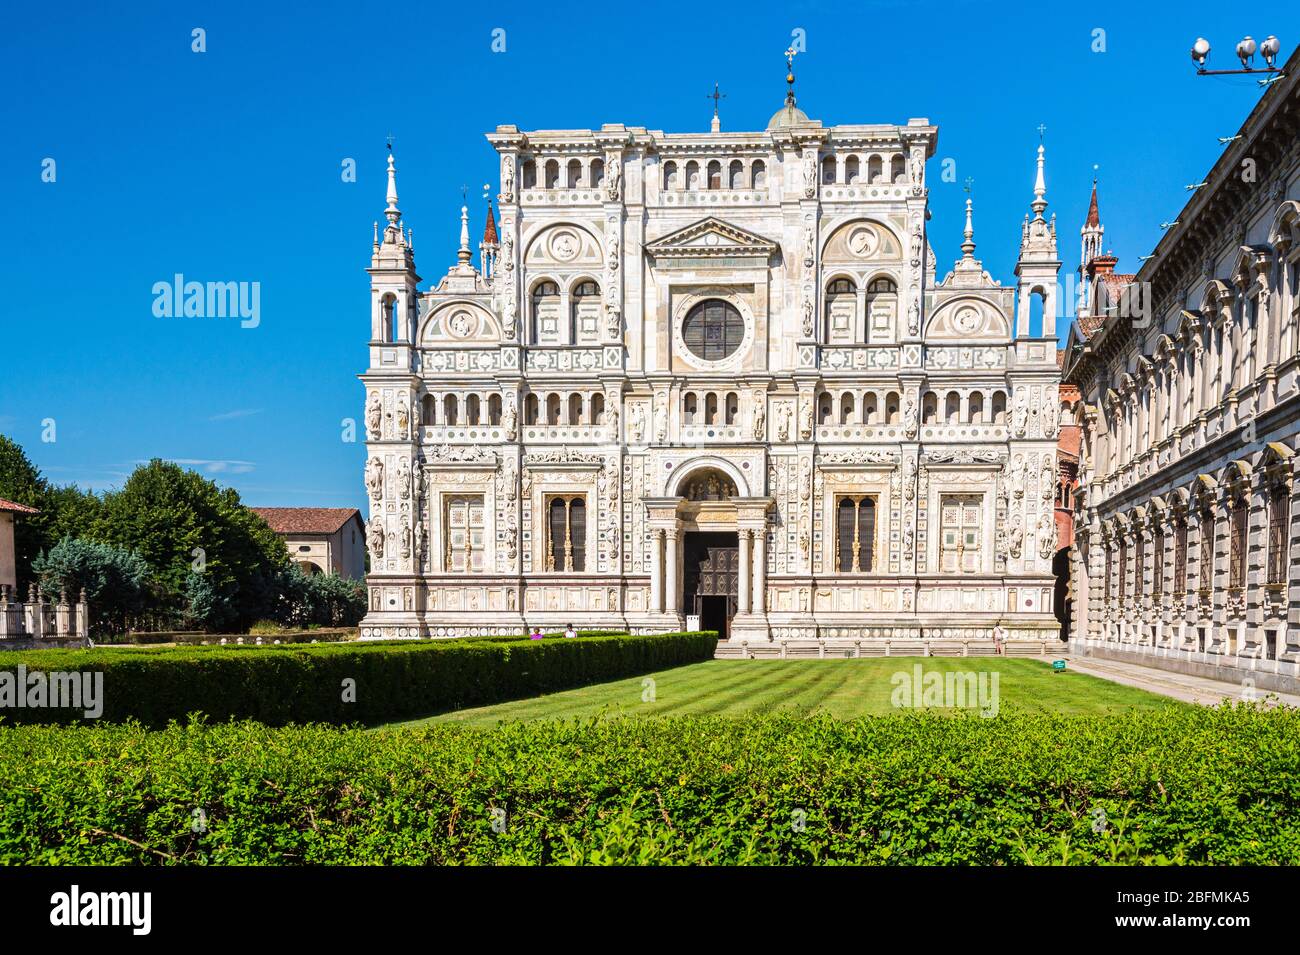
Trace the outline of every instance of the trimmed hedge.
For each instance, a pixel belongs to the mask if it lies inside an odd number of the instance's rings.
[[[506,701],[630,676],[713,658],[718,636],[715,632],[539,640],[517,639],[224,647],[170,648],[144,647],[79,650],[40,650],[7,652],[0,656],[0,673],[24,665],[28,671],[103,672],[103,720],[137,720],[154,728],[198,712],[214,720],[253,719],[271,725],[317,722],[369,724]],[[82,710],[3,707],[0,716],[6,722],[63,723],[83,720]],[[348,686],[355,688],[351,702],[344,699]]]
[[[980,865],[1025,864],[1296,864],[1300,858],[1300,711],[1239,706],[1214,709],[1188,707],[1096,718],[1004,711],[996,718],[918,714],[846,721],[773,716],[505,724],[489,732],[451,724],[377,732],[319,726],[273,729],[257,723],[175,725],[156,733],[132,725],[0,728],[0,863],[70,864],[825,863]],[[191,831],[199,809],[207,830]]]

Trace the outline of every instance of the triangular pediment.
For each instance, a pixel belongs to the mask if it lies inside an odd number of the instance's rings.
[[[777,251],[777,244],[769,239],[714,217],[709,217],[646,244],[646,251],[655,258],[752,256],[767,259]]]

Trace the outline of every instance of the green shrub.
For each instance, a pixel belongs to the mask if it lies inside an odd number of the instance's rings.
[[[1187,707],[1101,718],[1004,711],[995,719],[918,714],[846,721],[778,716],[510,724],[488,732],[450,724],[377,732],[319,726],[272,729],[259,724],[177,725],[156,733],[134,725],[0,728],[0,864],[193,864],[826,863],[970,865],[1163,863],[1296,864],[1300,859],[1300,712],[1239,706],[1216,709]],[[200,808],[208,825],[197,834],[191,824]]]
[[[20,663],[29,671],[103,671],[103,720],[135,719],[154,727],[198,712],[216,720],[251,718],[274,726],[293,722],[374,723],[499,702],[651,672],[713,657],[718,636],[711,632],[540,640],[517,639],[290,645],[256,647],[138,648],[16,651],[0,655],[0,671],[15,672]],[[72,722],[83,718],[81,710],[4,708],[0,716],[12,722]]]

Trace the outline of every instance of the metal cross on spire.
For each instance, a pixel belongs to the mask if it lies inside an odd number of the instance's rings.
[[[395,136],[390,133],[386,138],[387,146],[388,149],[391,153]]]
[[[1040,123],[1036,130],[1039,132],[1040,138],[1040,144],[1042,141],[1047,127],[1044,124]]]
[[[713,94],[708,94],[707,97],[714,100],[714,115],[716,118],[719,114],[719,102],[721,98],[726,98],[726,94],[721,94],[719,84],[715,81],[715,88]]]

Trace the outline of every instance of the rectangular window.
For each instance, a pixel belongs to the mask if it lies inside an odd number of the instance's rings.
[[[1269,553],[1268,584],[1282,584],[1286,582],[1288,548],[1289,498],[1286,487],[1273,488],[1269,501]]]
[[[1145,542],[1139,533],[1135,538],[1134,573],[1134,596],[1140,597],[1144,594],[1145,550]]]
[[[1126,596],[1127,590],[1127,582],[1128,554],[1126,541],[1122,540],[1119,543],[1119,573],[1118,578],[1119,592],[1119,596],[1121,600]]]
[[[1213,589],[1215,520],[1212,512],[1207,510],[1201,514],[1200,529],[1199,588],[1202,592],[1208,592]]]
[[[1180,595],[1186,592],[1187,572],[1188,527],[1185,520],[1179,520],[1175,527],[1174,582],[1174,592]]]
[[[1113,591],[1112,584],[1113,576],[1112,572],[1113,568],[1113,559],[1114,549],[1107,545],[1105,553],[1104,593],[1104,597],[1107,602],[1111,601]]]
[[[868,573],[873,571],[876,500],[874,496],[861,495],[841,496],[836,503],[837,566],[839,573]]]
[[[548,497],[546,504],[547,521],[546,570],[556,572],[585,572],[586,521],[585,516],[586,502],[585,495],[564,494]]]
[[[1247,502],[1243,499],[1235,502],[1231,510],[1230,547],[1230,569],[1229,586],[1235,590],[1245,587],[1248,516]]]
[[[1153,548],[1153,566],[1152,593],[1159,596],[1163,591],[1164,555],[1165,540],[1163,531],[1158,531],[1153,534],[1152,542]]]
[[[941,518],[940,533],[940,567],[945,573],[977,573],[982,566],[982,497],[978,495],[944,495],[940,501]]]
[[[451,496],[446,501],[444,536],[445,540],[444,567],[445,572],[464,573],[481,573],[484,569],[483,563],[484,541],[484,508],[482,496]]]

